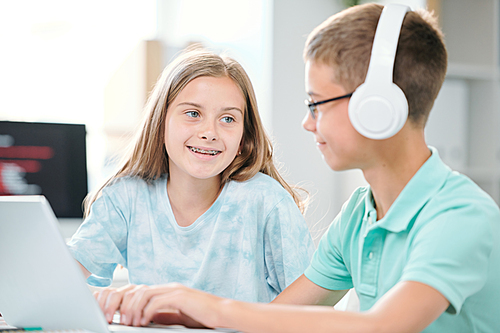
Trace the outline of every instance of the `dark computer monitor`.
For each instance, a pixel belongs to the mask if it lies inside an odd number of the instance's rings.
[[[26,122],[0,121],[0,195],[25,195],[42,194],[48,199],[57,217],[69,218],[82,217],[82,202],[88,191],[86,156],[86,132],[85,125],[77,124],[42,123]]]

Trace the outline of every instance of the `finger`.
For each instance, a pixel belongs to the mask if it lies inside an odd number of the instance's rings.
[[[163,289],[160,287],[148,287],[144,286],[146,287],[140,289],[136,291],[131,301],[130,306],[130,312],[132,316],[131,321],[132,326],[142,326],[141,321],[143,316],[143,312],[144,308],[148,303],[151,298],[157,295],[164,293]],[[148,321],[143,327],[149,324]]]
[[[187,325],[195,325],[199,324],[209,328],[213,328],[217,326],[217,314],[218,304],[222,299],[216,296],[200,291],[181,286],[163,294],[152,297],[149,302],[145,307],[143,311],[143,318],[141,322],[143,325],[151,321],[155,314],[166,309],[169,312],[179,311],[181,320],[184,320]]]
[[[131,307],[133,318],[132,324],[135,326],[145,326],[151,322],[151,318],[149,321],[143,321],[144,313],[144,309],[149,303],[152,298],[162,295],[167,295],[172,292],[183,288],[185,287],[181,285],[176,283],[172,283],[174,284],[151,286],[152,287],[146,287],[136,292],[131,302]]]
[[[184,294],[189,290],[181,284],[177,283],[170,283],[170,284],[154,287],[158,292],[150,297],[143,307],[141,322],[141,325],[145,326],[153,320],[153,316],[155,316],[160,310],[164,312],[179,313],[178,309],[175,308],[172,303],[171,305],[172,299],[175,295]],[[172,320],[175,318],[171,316]]]
[[[140,320],[142,317],[142,312],[143,308],[141,307],[140,306],[140,300],[144,298],[144,294],[147,292],[143,289],[139,290],[137,290],[130,301],[130,307],[128,312],[129,314],[129,318],[130,325],[136,326],[140,326]]]
[[[135,291],[138,286],[134,286],[134,288],[129,290],[125,292],[123,297],[122,302],[120,309],[120,323],[126,325],[130,325],[130,321],[131,315],[130,317],[131,299],[133,298]]]
[[[103,311],[107,321],[110,323],[112,322],[115,312],[117,311],[121,304],[124,292],[116,290],[111,290],[108,294],[105,305],[104,304],[104,309]]]
[[[134,320],[135,300],[138,296],[144,292],[148,287],[144,285],[139,285],[125,292],[120,310],[120,323],[127,325],[132,325]]]
[[[121,316],[121,322],[126,325],[131,325],[135,326],[148,325],[149,321],[142,325],[143,311],[144,307],[148,304],[149,300],[156,295],[167,294],[173,291],[184,287],[178,284],[168,284],[170,285],[149,286],[141,285],[125,293],[120,310]]]
[[[102,311],[104,312],[105,306],[106,300],[107,302],[107,297],[110,291],[111,290],[107,288],[99,291],[94,292],[94,296],[96,299]]]
[[[170,292],[156,295],[150,298],[148,303],[145,306],[142,312],[142,317],[140,323],[144,326],[151,322],[153,318],[160,310],[168,312],[180,312],[176,304],[175,297],[183,292],[180,290],[175,290]]]
[[[125,292],[132,289],[136,287],[135,285],[129,285],[131,284],[118,288],[105,288],[99,291],[94,292],[94,296],[97,300],[101,309],[105,316],[108,323],[112,322],[114,314],[119,307],[120,307],[121,301]]]

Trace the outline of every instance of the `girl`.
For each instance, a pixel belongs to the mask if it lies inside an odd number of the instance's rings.
[[[150,285],[178,282],[219,296],[248,301],[269,302],[307,269],[314,247],[302,213],[303,203],[297,194],[282,178],[273,163],[272,148],[262,126],[252,85],[242,66],[232,59],[219,56],[206,50],[192,49],[182,54],[166,68],[154,89],[147,104],[144,123],[132,149],[119,171],[105,183],[101,189],[86,201],[86,219],[68,244],[75,258],[80,264],[89,284],[96,286],[109,286],[117,263],[128,269],[130,283]],[[120,303],[124,291],[115,292],[115,302]],[[102,292],[101,307],[106,302],[107,292]]]

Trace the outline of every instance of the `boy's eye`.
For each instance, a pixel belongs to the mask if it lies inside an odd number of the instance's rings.
[[[195,118],[199,117],[199,112],[197,111],[186,111],[188,112],[184,113],[190,117]]]
[[[227,123],[231,123],[235,121],[235,119],[229,116],[225,116],[227,117],[223,117],[222,120],[223,122]]]

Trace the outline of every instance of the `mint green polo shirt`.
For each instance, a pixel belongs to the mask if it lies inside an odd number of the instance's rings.
[[[354,287],[359,298],[361,311],[368,310],[389,290],[400,281],[417,281],[433,287],[448,299],[451,306],[423,332],[500,332],[500,212],[495,202],[471,180],[463,175],[453,171],[442,162],[435,148],[430,147],[432,154],[406,186],[390,208],[385,217],[377,221],[376,212],[370,187],[359,188],[354,192],[321,240],[310,264],[305,273],[306,277],[317,285],[330,290],[344,290]]]

